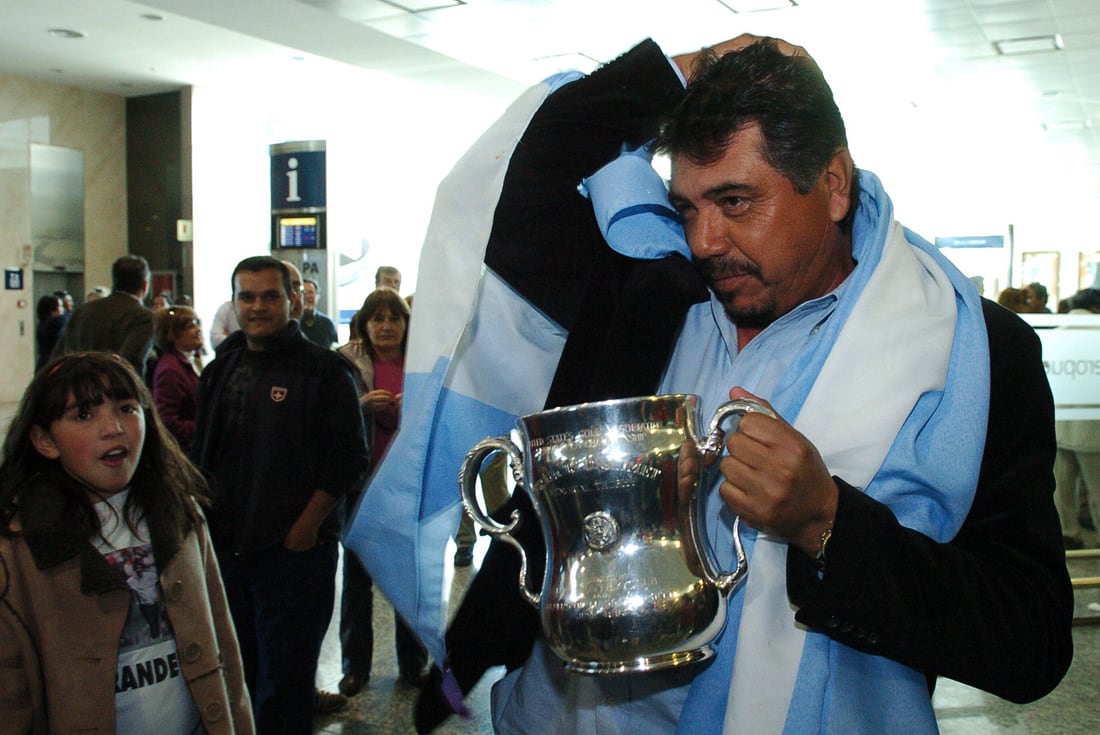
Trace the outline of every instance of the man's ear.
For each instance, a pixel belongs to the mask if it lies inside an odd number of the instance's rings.
[[[29,437],[32,445],[40,454],[48,459],[57,459],[61,455],[52,438],[46,430],[39,426],[35,425],[30,428]]]
[[[828,202],[830,217],[833,222],[841,222],[847,214],[851,206],[852,179],[854,166],[849,151],[845,148],[838,148],[830,161],[825,173],[829,196]]]

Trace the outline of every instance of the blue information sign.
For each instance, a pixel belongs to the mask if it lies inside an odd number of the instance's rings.
[[[324,209],[326,205],[326,152],[322,150],[271,154],[271,208],[273,212],[296,210]]]

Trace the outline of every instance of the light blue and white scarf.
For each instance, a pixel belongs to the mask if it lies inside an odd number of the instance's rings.
[[[989,396],[988,345],[980,300],[971,283],[931,245],[894,221],[891,201],[874,173],[863,171],[860,179],[862,194],[853,232],[853,254],[859,264],[846,281],[837,308],[767,396],[777,411],[815,444],[831,471],[890,507],[901,523],[943,543],[956,535],[973,501],[984,445]],[[693,683],[679,721],[679,733],[916,733],[937,731],[923,675],[888,659],[863,654],[797,625],[785,592],[787,543],[748,529],[746,545],[751,558],[748,581],[731,602],[727,627],[717,644],[717,658]],[[661,209],[663,191],[640,155],[628,151],[585,183],[606,238],[613,248],[633,257],[656,257],[687,248],[669,240],[670,218]],[[731,531],[715,490],[707,511],[715,549],[731,549]],[[662,392],[699,392],[699,383],[677,385],[675,356]],[[692,311],[705,326],[712,305],[699,305]],[[678,350],[694,353],[683,336]]]
[[[830,471],[890,507],[901,524],[943,543],[954,537],[971,507],[984,447],[989,395],[988,346],[980,299],[968,280],[934,248],[893,220],[892,204],[875,175],[861,172],[862,197],[853,232],[853,249],[858,265],[846,281],[834,313],[768,398],[777,411],[816,445]],[[726,630],[719,642],[717,660],[693,683],[677,732],[779,733],[937,732],[924,675],[887,659],[864,654],[797,626],[785,590],[787,544],[759,533],[752,544],[749,580],[732,602]],[[728,548],[721,533],[716,548]]]

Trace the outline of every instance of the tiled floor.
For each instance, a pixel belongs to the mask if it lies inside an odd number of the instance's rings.
[[[396,735],[414,734],[412,710],[418,691],[398,681],[393,632],[393,609],[375,587],[374,622],[375,646],[371,677],[368,687],[350,700],[348,710],[318,718],[315,733],[328,735]],[[504,674],[502,668],[489,673],[466,700],[476,718],[468,722],[454,715],[434,732],[440,735],[471,735],[492,732],[489,715],[489,691],[492,681]],[[335,692],[341,675],[339,641],[337,631],[338,611],[323,646],[318,676],[319,687]],[[470,568],[455,570],[454,589],[463,589],[473,573]],[[481,539],[475,563],[479,562],[488,541]]]
[[[941,735],[1096,735],[1100,730],[1100,626],[1087,621],[1100,622],[1100,587],[1079,589],[1076,595],[1079,624],[1074,626],[1075,659],[1067,676],[1054,692],[1038,702],[1027,705],[1016,705],[952,681],[940,680],[933,700]],[[402,735],[415,733],[411,714],[416,691],[396,681],[397,669],[393,651],[392,610],[376,590],[375,621],[376,639],[374,667],[369,688],[352,699],[347,711],[318,719],[316,733],[337,735]],[[502,668],[486,676],[467,701],[477,718],[469,722],[453,717],[435,731],[440,735],[492,734],[489,716],[489,691],[492,681],[504,673]],[[322,656],[319,682],[333,691],[340,677],[338,640],[331,629]],[[1068,559],[1072,577],[1100,576],[1100,559]],[[472,572],[459,569],[454,583],[460,590]]]

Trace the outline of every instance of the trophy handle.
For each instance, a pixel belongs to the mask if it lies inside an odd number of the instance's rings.
[[[518,489],[522,489],[524,483],[522,473],[523,459],[517,447],[506,437],[489,437],[477,443],[467,454],[462,463],[459,474],[459,485],[461,501],[465,511],[476,525],[492,536],[507,542],[517,550],[520,556],[519,587],[524,598],[533,606],[539,607],[541,595],[533,593],[528,589],[527,582],[528,563],[525,552],[521,544],[511,534],[522,522],[520,510],[514,510],[511,514],[509,523],[505,525],[497,522],[481,509],[476,499],[476,482],[483,460],[494,451],[504,451],[508,456],[509,463]]]
[[[722,424],[729,417],[735,415],[742,416],[749,413],[761,413],[776,419],[775,413],[759,402],[751,399],[737,399],[723,404],[717,408],[710,422],[707,434],[699,449],[706,455],[716,456],[722,452],[725,433]],[[704,564],[704,575],[725,594],[735,588],[744,578],[748,570],[747,560],[740,535],[740,516],[734,518],[732,533],[736,567],[733,571],[715,573],[708,569],[709,564]]]

